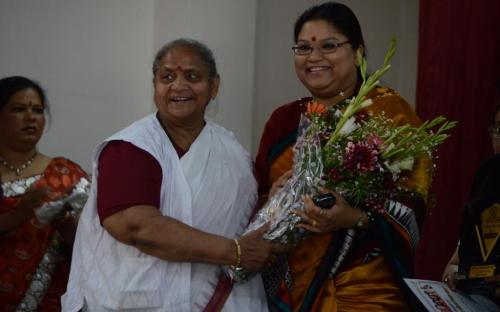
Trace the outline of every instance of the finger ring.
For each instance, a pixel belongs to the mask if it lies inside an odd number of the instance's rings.
[[[317,223],[317,221],[316,220],[312,220],[312,226],[316,227]]]

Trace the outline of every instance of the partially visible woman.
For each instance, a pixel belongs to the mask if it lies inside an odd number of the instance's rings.
[[[415,169],[408,175],[406,186],[411,191],[402,193],[396,198],[387,203],[385,211],[370,218],[367,213],[356,207],[350,206],[341,196],[337,196],[337,203],[326,211],[315,206],[309,197],[305,198],[306,213],[297,212],[303,219],[302,227],[319,234],[304,241],[265,276],[265,285],[272,311],[277,311],[288,305],[295,311],[401,311],[409,309],[401,290],[403,286],[402,277],[411,276],[413,254],[420,234],[416,220],[425,210],[429,179],[430,159],[422,158],[417,161]],[[353,12],[345,5],[338,3],[325,3],[306,10],[295,23],[294,35],[295,43],[293,48],[297,76],[312,95],[282,106],[275,110],[266,125],[261,141],[256,163],[261,195],[266,197],[272,184],[275,191],[277,184],[283,184],[293,163],[293,147],[297,137],[299,119],[309,102],[315,101],[330,107],[347,105],[344,100],[357,94],[361,81],[356,55],[357,50],[364,54],[365,46],[359,22]],[[395,126],[407,124],[417,127],[421,122],[407,102],[392,89],[379,87],[366,96],[374,102],[365,111],[367,118],[384,113],[394,120]],[[342,229],[358,228],[357,235],[344,263],[334,276],[329,276],[329,269],[322,271],[318,269],[328,247]],[[313,284],[320,284],[319,294],[311,291]]]
[[[0,79],[0,161],[1,185],[3,196],[0,203],[0,311],[60,311],[60,297],[64,291],[68,277],[71,251],[76,228],[78,210],[82,207],[86,197],[83,193],[87,175],[78,165],[63,157],[52,158],[38,152],[37,145],[44,131],[48,107],[44,90],[35,82],[25,77],[16,76]],[[82,187],[79,191],[74,187],[78,185]]]
[[[464,212],[460,235],[460,242],[445,269],[441,279],[454,289],[459,278],[466,278],[485,277],[485,275],[477,276],[478,269],[475,274],[473,268],[480,269],[495,267],[486,278],[496,281],[500,281],[500,243],[495,239],[500,233],[498,225],[500,221],[500,104],[497,104],[494,113],[494,119],[489,129],[491,137],[494,155],[485,160],[476,172]],[[499,304],[500,300],[500,288],[492,289],[491,297]],[[484,240],[483,245],[479,244],[479,240]],[[481,231],[481,235],[476,231]],[[485,247],[486,250],[480,250]]]

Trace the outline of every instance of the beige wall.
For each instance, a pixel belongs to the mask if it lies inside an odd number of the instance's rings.
[[[215,107],[209,114],[209,118],[232,130],[246,148],[255,153],[263,127],[272,110],[279,105],[308,94],[295,77],[291,51],[293,22],[301,11],[317,1],[302,0],[94,0],[0,0],[0,76],[19,74],[38,79],[47,90],[53,113],[52,126],[42,139],[40,150],[50,155],[63,155],[76,161],[89,171],[91,152],[95,145],[114,132],[134,121],[154,111],[152,100],[151,65],[156,50],[167,41],[179,37],[191,37],[204,41],[214,51],[222,78],[222,83]],[[353,9],[361,21],[368,47],[370,64],[380,64],[392,33],[398,37],[399,47],[392,71],[387,77],[388,84],[395,87],[413,104],[415,92],[418,0],[353,0],[344,2]]]

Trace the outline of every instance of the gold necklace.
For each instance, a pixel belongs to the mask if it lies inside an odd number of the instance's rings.
[[[16,174],[16,176],[20,176],[21,171],[22,171],[31,165],[33,162],[38,153],[35,150],[35,152],[31,158],[25,163],[18,167],[16,167],[8,163],[4,158],[0,156],[0,163],[5,167]]]

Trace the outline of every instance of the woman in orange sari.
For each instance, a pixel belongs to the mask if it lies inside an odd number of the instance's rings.
[[[60,297],[65,290],[69,271],[69,257],[75,233],[78,213],[85,202],[88,182],[86,173],[76,164],[65,158],[52,158],[37,152],[37,144],[43,133],[47,108],[46,98],[43,90],[38,84],[26,78],[17,76],[0,79],[0,173],[2,193],[0,204],[0,311],[60,311]]]
[[[406,190],[387,202],[383,212],[371,214],[350,205],[338,194],[336,203],[329,209],[323,210],[313,204],[311,198],[305,197],[305,213],[297,212],[303,220],[302,227],[317,234],[304,240],[288,256],[282,257],[277,265],[270,269],[264,279],[271,311],[404,311],[409,309],[403,292],[404,284],[402,278],[411,276],[413,255],[419,236],[419,224],[425,210],[431,164],[429,159],[423,158],[418,160],[414,169],[408,176],[405,185]],[[356,57],[357,50],[363,53],[365,46],[358,20],[350,8],[338,3],[325,3],[306,10],[296,21],[294,35],[295,68],[298,77],[313,95],[282,106],[275,110],[267,123],[262,137],[256,162],[257,173],[260,185],[260,193],[264,200],[273,185],[272,192],[286,181],[293,164],[293,147],[296,140],[300,115],[305,112],[307,104],[312,101],[331,107],[346,105],[344,100],[357,94],[361,80]],[[391,89],[378,87],[366,96],[374,102],[364,112],[368,118],[383,112],[394,120],[395,126],[407,124],[417,127],[421,122],[407,102]],[[357,233],[347,254],[341,259],[338,242],[347,228],[357,228]],[[334,263],[341,263],[340,267],[332,271]],[[333,260],[325,260],[331,254],[336,255]]]

